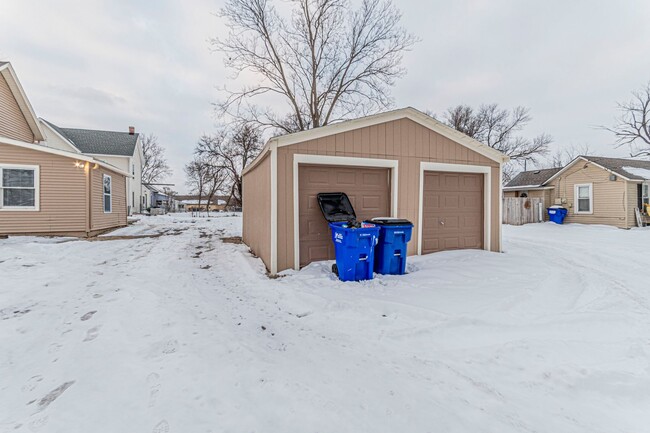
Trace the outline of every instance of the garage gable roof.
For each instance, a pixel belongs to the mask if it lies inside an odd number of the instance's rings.
[[[273,137],[269,139],[260,153],[244,170],[245,174],[263,160],[272,142],[278,147],[287,146],[336,134],[342,133],[396,120],[407,118],[429,129],[490,159],[499,163],[507,162],[510,158],[506,155],[456,130],[448,126],[428,115],[412,107],[407,107],[359,118],[340,122],[304,131]]]
[[[10,62],[0,62],[0,74],[6,81],[14,97],[34,136],[34,141],[43,141],[45,138],[43,133],[40,127],[38,119],[22,87]]]
[[[286,146],[331,135],[367,127],[386,122],[407,118],[456,142],[499,163],[508,161],[509,157],[498,151],[450,127],[428,115],[412,107],[399,109],[337,123],[309,130],[271,138],[271,140],[276,140],[278,147]]]

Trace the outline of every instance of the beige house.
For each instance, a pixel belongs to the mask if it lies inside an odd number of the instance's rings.
[[[562,169],[560,168],[552,168],[548,169],[539,169],[521,172],[510,181],[503,187],[503,197],[517,197],[542,198],[544,209],[554,204],[553,197],[554,186],[547,183],[549,179]],[[544,210],[544,216],[547,220],[547,217]]]
[[[207,197],[201,197],[200,201],[198,195],[186,195],[182,196],[175,196],[178,203],[178,210],[182,212],[192,212],[199,211],[204,212],[209,209],[209,211],[223,211],[226,207],[226,201],[223,200],[217,197],[213,197],[210,201],[209,206],[207,206]]]
[[[142,193],[142,169],[144,158],[142,148],[142,140],[140,134],[135,132],[135,127],[129,127],[128,132],[98,130],[60,127],[44,119],[39,119],[46,140],[43,145],[76,153],[80,153],[103,161],[121,170],[130,174],[127,180],[127,207],[129,215],[146,210],[146,195]]]
[[[87,236],[127,224],[126,191],[126,180],[129,174],[101,160],[75,152],[49,147],[43,144],[45,137],[38,120],[10,63],[0,63],[0,234],[26,234]]]
[[[633,159],[579,156],[551,177],[545,184],[551,187],[553,204],[564,206],[569,210],[565,221],[569,223],[604,224],[624,228],[637,227],[636,209],[640,210],[641,218],[645,223],[649,221],[646,205],[650,203],[648,190],[650,183],[650,161],[637,160]]]
[[[261,258],[272,274],[289,268],[298,269],[313,261],[333,258],[333,249],[328,227],[316,202],[316,193],[344,191],[350,198],[359,219],[386,216],[405,218],[414,223],[414,232],[408,253],[412,255],[452,249],[473,248],[501,251],[501,168],[508,158],[499,152],[450,128],[427,115],[412,108],[406,108],[269,139],[258,157],[243,172],[243,240]]]

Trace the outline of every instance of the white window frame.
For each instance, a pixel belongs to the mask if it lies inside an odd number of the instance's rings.
[[[650,202],[650,182],[646,181],[641,184],[641,197],[642,209],[640,209],[641,213],[645,212],[644,200],[648,200],[649,204]],[[644,188],[647,192],[645,193],[648,195],[644,195]]]
[[[36,165],[24,165],[4,164],[0,164],[0,211],[25,211],[29,212],[40,211],[40,166]],[[34,170],[34,206],[9,206],[3,207],[4,196],[4,189],[2,183],[3,176],[1,172],[5,169]]]
[[[581,184],[574,184],[574,214],[593,214],[593,183],[585,183]],[[579,188],[588,186],[589,190],[589,211],[579,211]]]
[[[107,174],[103,174],[102,181],[102,205],[104,213],[108,214],[112,213],[112,176]],[[104,183],[106,178],[110,178],[110,192],[106,193],[104,189]],[[105,202],[105,198],[107,194],[109,197],[110,210],[108,212],[106,209]]]

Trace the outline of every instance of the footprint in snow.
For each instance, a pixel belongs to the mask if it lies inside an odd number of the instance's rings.
[[[61,395],[71,386],[76,382],[74,381],[68,381],[53,390],[41,399],[38,403],[39,411],[43,410],[59,397]]]
[[[168,423],[166,420],[162,420],[153,428],[152,433],[168,433],[170,428]]]
[[[95,339],[96,339],[99,334],[99,325],[88,330],[86,336],[83,341],[85,342],[87,341],[91,341]]]
[[[82,321],[86,321],[90,319],[97,311],[96,310],[85,313],[80,319]]]
[[[160,383],[159,379],[160,377],[157,373],[153,372],[147,376],[147,383],[149,384],[150,388],[149,403],[149,407],[153,407],[156,405],[157,399],[160,389]]]
[[[169,340],[165,345],[162,351],[164,354],[168,354],[175,353],[177,350],[178,346],[178,342],[175,340]]]

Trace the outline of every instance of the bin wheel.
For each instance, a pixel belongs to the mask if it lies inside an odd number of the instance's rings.
[[[339,276],[337,264],[333,264],[332,267],[332,272],[337,276]]]

